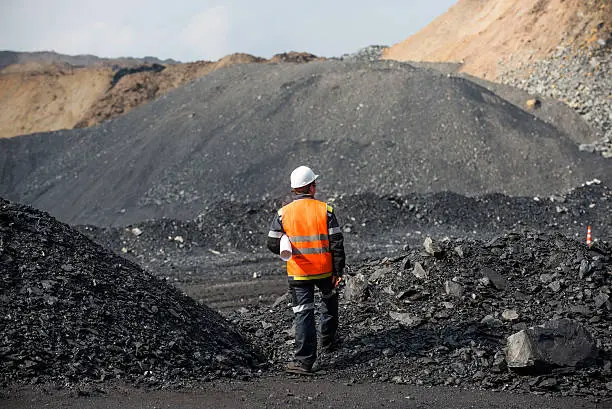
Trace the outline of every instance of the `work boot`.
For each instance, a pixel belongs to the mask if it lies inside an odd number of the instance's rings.
[[[293,361],[288,363],[285,369],[286,372],[297,374],[305,375],[309,375],[313,374],[312,367],[304,364],[300,362]]]
[[[323,352],[324,353],[331,353],[339,349],[342,343],[342,342],[341,338],[336,336],[331,341],[325,342],[320,342],[319,345],[319,351]]]

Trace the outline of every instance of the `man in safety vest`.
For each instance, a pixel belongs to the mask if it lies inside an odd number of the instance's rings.
[[[287,271],[296,326],[294,361],[289,363],[286,368],[288,372],[304,374],[312,373],[312,367],[317,357],[317,331],[314,312],[315,306],[314,300],[315,286],[320,290],[322,302],[320,310],[320,336],[319,345],[325,351],[331,351],[337,344],[338,312],[338,296],[336,288],[345,267],[344,238],[333,209],[330,205],[315,199],[317,175],[308,167],[300,166],[291,173],[291,188],[295,196],[293,201],[279,210],[272,221],[267,242],[268,248],[276,254],[280,254],[280,242],[283,235],[287,235],[291,243],[291,257],[287,262]]]

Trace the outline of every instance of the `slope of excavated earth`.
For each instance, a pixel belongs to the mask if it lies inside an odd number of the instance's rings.
[[[562,193],[597,176],[605,182],[610,178],[609,165],[602,157],[578,151],[575,143],[555,128],[472,82],[395,62],[357,63],[327,61],[304,64],[242,65],[214,72],[120,118],[89,129],[32,135],[0,141],[0,149],[7,154],[0,157],[0,189],[7,198],[24,202],[46,210],[65,222],[85,224],[125,224],[149,218],[170,217],[188,219],[198,215],[207,204],[220,199],[245,201],[280,197],[287,189],[288,175],[298,163],[307,163],[323,175],[321,181],[329,187],[328,198],[346,193],[402,194],[406,192],[452,191],[469,195],[496,192],[517,195]]]
[[[506,88],[494,83],[490,89],[516,104],[517,92],[511,90],[516,87],[527,91],[534,106],[533,113],[548,122],[563,124],[570,135],[575,135],[574,121],[568,121],[570,117],[557,108],[551,112],[548,106],[563,104],[576,111],[591,128],[589,141],[580,140],[580,136],[572,138],[582,144],[582,150],[599,152],[603,157],[612,158],[612,107],[610,103],[612,83],[609,73],[612,62],[612,2],[605,0],[599,1],[565,0],[497,0],[485,2],[470,0],[462,0],[418,33],[398,44],[383,50],[383,57],[433,67],[454,75],[471,75],[514,86]],[[524,106],[528,99],[524,97],[517,105]]]
[[[0,199],[0,362],[0,384],[54,382],[59,384],[123,379],[138,385],[183,384],[190,380],[207,380],[219,377],[247,377],[258,369],[262,357],[218,313],[184,295],[165,283],[155,278],[135,264],[113,254],[64,224],[58,222],[48,214]]]
[[[159,60],[152,58],[140,60],[127,59],[107,60],[91,56],[66,56],[36,52],[31,55],[8,55],[5,60],[28,61],[8,65],[2,69],[3,54],[0,54],[0,138],[40,132],[91,126],[121,115],[166,93],[171,90],[218,69],[238,64],[268,62],[272,63],[305,62],[319,59],[312,54],[292,52],[275,55],[269,60],[245,54],[231,54],[215,62],[201,61],[190,63],[169,63],[161,65]]]
[[[461,63],[460,71],[495,81],[504,70],[513,69],[550,56],[558,46],[600,47],[612,41],[612,3],[608,0],[494,0],[490,1],[470,0],[461,0],[416,34],[384,51],[383,58],[405,61],[428,61]]]
[[[92,105],[108,87],[112,72],[111,68],[100,67],[84,69],[71,66],[67,64],[52,64],[44,65],[32,63],[21,65],[19,70],[13,70],[6,68],[0,72],[0,138],[61,129],[70,129],[82,118],[88,107]]]

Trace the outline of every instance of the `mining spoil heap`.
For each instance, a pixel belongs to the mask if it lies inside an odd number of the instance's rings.
[[[245,201],[279,197],[285,193],[287,176],[297,163],[308,163],[324,176],[328,197],[349,193],[371,192],[377,195],[447,191],[470,195],[498,192],[513,195],[560,194],[596,177],[609,182],[609,163],[601,157],[576,150],[576,143],[553,125],[543,121],[471,81],[397,62],[355,63],[324,61],[303,64],[241,65],[211,73],[117,119],[93,128],[32,135],[0,141],[2,175],[0,189],[7,199],[22,202],[47,211],[64,222],[83,224],[122,225],[145,219],[165,217],[188,219],[196,217],[205,205],[221,199]]]

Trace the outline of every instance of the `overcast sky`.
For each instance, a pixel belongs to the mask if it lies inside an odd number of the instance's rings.
[[[353,52],[367,45],[391,45],[401,41],[422,28],[458,1],[456,0],[303,0],[299,1],[285,0],[85,0],[0,0],[0,50],[23,51],[54,51],[65,54],[91,54],[101,57],[117,57],[121,56],[171,58],[182,61],[214,60],[235,52],[243,52],[266,58],[281,52],[303,51],[327,57]]]

